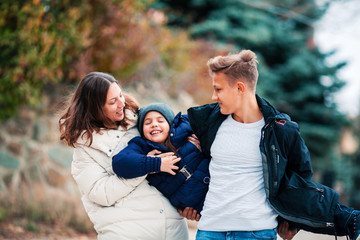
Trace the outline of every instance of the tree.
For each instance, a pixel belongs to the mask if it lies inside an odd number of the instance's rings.
[[[40,0],[5,0],[0,2],[0,76],[1,80],[0,91],[0,122],[16,114],[19,109],[24,106],[41,107],[46,111],[46,106],[41,104],[45,98],[51,98],[49,102],[57,102],[58,91],[63,96],[70,85],[74,85],[86,74],[91,71],[101,71],[111,73],[120,81],[123,86],[140,83],[149,88],[155,79],[172,97],[180,93],[179,89],[187,87],[185,83],[194,83],[204,66],[200,68],[192,64],[190,60],[197,62],[204,61],[208,57],[201,52],[205,45],[200,46],[190,39],[185,31],[172,32],[163,23],[163,13],[158,11],[151,11],[146,8],[151,0],[66,0],[62,1]]]
[[[342,168],[340,169],[346,170],[348,174],[344,176],[345,187],[347,191],[352,194],[348,195],[349,200],[349,204],[356,209],[360,209],[360,174],[359,176],[360,168],[360,116],[355,117],[357,118],[352,119],[351,123],[346,129],[354,139],[355,145],[355,149],[351,149],[354,151],[343,153],[343,158],[347,161],[347,165],[338,166]],[[347,144],[347,142],[344,143]]]
[[[267,98],[281,111],[289,114],[300,125],[303,136],[310,151],[315,168],[320,169],[329,168],[337,156],[335,148],[340,136],[340,129],[345,120],[344,116],[338,110],[332,97],[345,84],[336,77],[336,72],[346,63],[340,63],[334,66],[328,66],[325,62],[326,58],[330,53],[325,54],[320,52],[313,42],[313,23],[322,16],[327,7],[321,9],[316,5],[314,0],[298,1],[292,1],[258,0],[254,1],[238,0],[225,0],[221,1],[211,0],[162,0],[154,2],[153,7],[161,9],[168,14],[168,25],[172,27],[179,27],[188,29],[193,38],[202,38],[212,42],[220,47],[229,46],[232,52],[242,49],[250,49],[256,52],[260,61],[259,68],[260,75],[258,93]]]
[[[81,5],[81,1],[44,1],[36,0],[32,1],[12,0],[5,0],[0,2],[0,77],[1,81],[0,90],[0,109],[1,107],[0,121],[1,121],[13,115],[19,106],[38,104],[42,97],[42,90],[45,85],[58,82],[62,79],[68,77],[71,71],[71,65],[85,46],[81,40],[81,16],[84,9]]]

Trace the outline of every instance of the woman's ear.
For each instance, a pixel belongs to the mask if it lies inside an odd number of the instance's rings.
[[[239,80],[236,84],[238,91],[239,94],[244,94],[245,93],[246,87],[244,83],[240,81]]]

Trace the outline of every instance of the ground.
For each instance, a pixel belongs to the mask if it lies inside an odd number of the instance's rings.
[[[71,229],[58,226],[43,224],[36,224],[36,231],[30,231],[28,226],[27,228],[20,222],[0,222],[0,240],[24,240],[22,239],[31,240],[93,240],[97,239],[95,232],[86,234],[77,232]],[[314,234],[304,231],[300,231],[294,238],[293,240],[326,240],[335,239],[335,236],[322,235]],[[189,240],[194,240],[196,232],[196,222],[192,221],[188,221],[189,227]],[[345,240],[347,237],[338,237],[338,240]],[[279,236],[278,238],[280,240],[282,239]]]
[[[36,240],[95,240],[97,239],[95,232],[85,234],[83,233],[79,233],[72,229],[59,226],[55,225],[51,225],[43,223],[40,224],[36,223],[36,228],[31,226],[27,226],[21,222],[21,220],[11,222],[0,222],[0,240]]]

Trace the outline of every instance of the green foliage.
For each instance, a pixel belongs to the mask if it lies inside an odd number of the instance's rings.
[[[6,208],[0,207],[0,221],[4,221],[6,219],[8,212]]]
[[[298,1],[287,0],[285,1],[265,0],[248,1],[244,0],[226,0],[222,1],[210,0],[177,0],[173,1],[163,0],[154,2],[153,7],[160,8],[167,12],[170,26],[187,28],[190,32],[191,36],[197,39],[201,38],[218,43],[220,47],[231,46],[233,52],[243,49],[251,49],[257,53],[259,60],[259,78],[258,93],[265,97],[281,111],[287,113],[300,124],[303,136],[311,153],[315,169],[323,167],[325,162],[331,164],[340,135],[340,129],[346,119],[338,111],[333,99],[333,95],[345,84],[336,77],[336,73],[345,63],[329,67],[325,62],[327,55],[320,52],[313,42],[312,36],[313,32],[312,24],[322,16],[326,8],[321,9],[316,5],[314,0]]]
[[[349,191],[349,198],[350,206],[354,207],[356,209],[360,209],[360,173],[359,175],[360,169],[360,118],[359,116],[356,118],[352,120],[354,120],[352,126],[351,124],[349,129],[350,129],[357,142],[357,147],[355,152],[351,154],[344,154],[343,158],[349,161],[350,163],[349,174],[345,176],[349,179],[349,183],[345,186]],[[343,166],[341,166],[341,169],[343,169]]]
[[[27,222],[26,227],[27,230],[32,232],[36,232],[37,230],[36,226],[32,221],[28,221],[30,222]]]
[[[0,90],[0,107],[2,110],[0,116],[1,121],[13,115],[16,111],[18,106],[27,105],[37,105],[41,101],[42,89],[46,84],[59,82],[63,78],[67,76],[69,66],[75,57],[81,50],[82,44],[79,38],[79,28],[78,24],[81,14],[80,1],[46,1],[40,2],[40,0],[29,1],[17,0],[5,0],[0,2],[0,77],[1,81]]]
[[[176,82],[180,82],[179,73],[188,69],[193,73],[193,66],[189,64],[194,57],[190,52],[197,48],[188,38],[184,31],[172,32],[158,20],[159,12],[148,11],[146,7],[152,0],[82,0],[67,0],[63,1],[35,0],[31,1],[13,0],[5,0],[0,3],[0,74],[1,82],[0,89],[1,93],[0,98],[0,122],[14,115],[20,107],[28,105],[42,107],[41,103],[45,100],[44,91],[48,91],[46,97],[55,99],[54,90],[58,83],[75,85],[84,75],[91,71],[98,71],[109,72],[119,79],[123,85],[130,84],[136,81],[148,81],[154,76],[170,84],[163,84],[176,92]]]

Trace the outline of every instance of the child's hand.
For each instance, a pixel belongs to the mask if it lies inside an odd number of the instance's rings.
[[[200,151],[201,152],[202,150],[201,149],[200,142],[195,134],[193,134],[187,138],[189,142],[193,143]]]
[[[179,167],[174,165],[182,159],[178,157],[172,153],[172,155],[168,155],[171,153],[165,153],[160,155],[167,155],[161,157],[161,162],[160,171],[162,172],[166,172],[172,174],[170,175],[174,175],[177,174],[173,171],[179,169]]]

